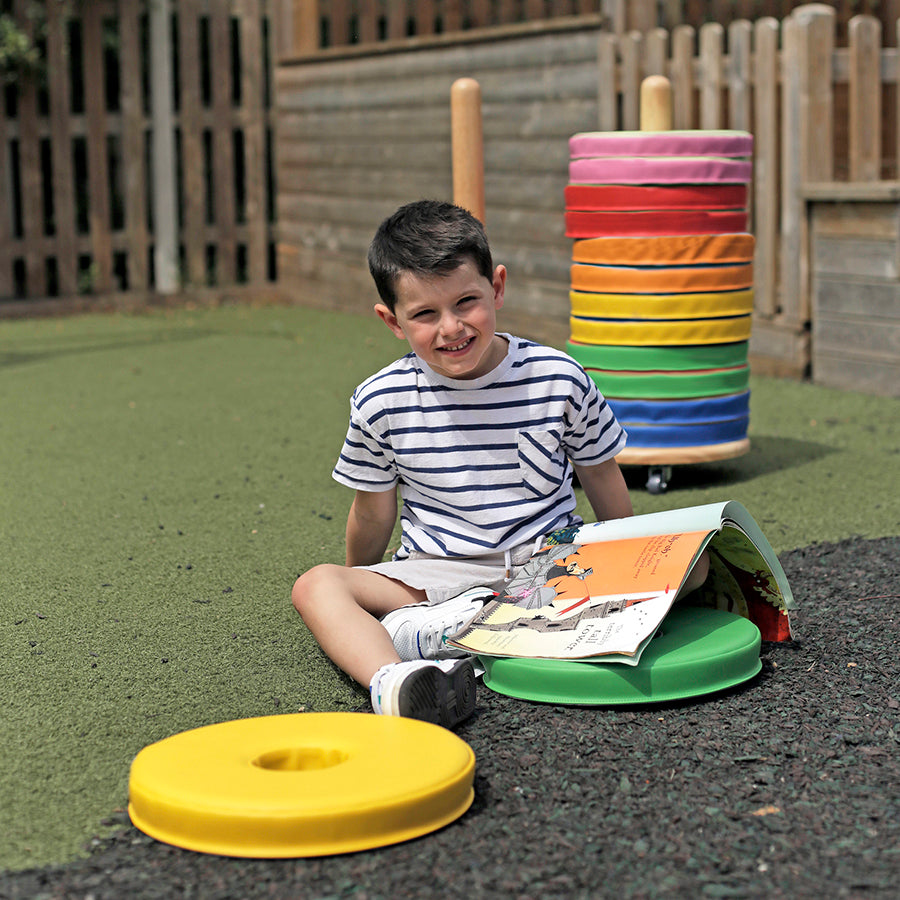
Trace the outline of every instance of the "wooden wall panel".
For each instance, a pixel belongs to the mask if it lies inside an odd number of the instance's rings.
[[[564,236],[563,191],[568,179],[568,139],[574,132],[598,128],[597,29],[431,48],[430,52],[400,52],[319,63],[307,60],[280,66],[277,73],[279,269],[282,286],[303,303],[367,312],[376,300],[365,262],[367,246],[379,222],[401,204],[424,197],[452,200],[450,129],[450,89],[457,77],[476,77],[481,87],[485,155],[486,225],[497,262],[510,268],[507,308],[502,315],[501,328],[525,322],[558,339],[568,318],[568,270],[571,260],[571,241]]]
[[[900,397],[900,214],[896,200],[891,198],[881,202],[816,201],[810,206],[811,262],[813,270],[812,379],[823,385]]]

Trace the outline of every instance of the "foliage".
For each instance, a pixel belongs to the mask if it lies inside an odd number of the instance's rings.
[[[29,36],[22,30],[10,15],[3,13],[0,17],[0,83],[6,84],[11,83],[23,76],[32,76],[39,72],[42,63],[40,51]]]

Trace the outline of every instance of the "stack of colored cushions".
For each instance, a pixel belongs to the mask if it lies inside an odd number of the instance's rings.
[[[570,141],[569,183],[565,191],[567,236],[575,239],[571,272],[571,338],[566,349],[590,373],[629,433],[629,448],[703,448],[745,440],[749,421],[749,369],[747,360],[753,302],[753,236],[747,232],[747,196],[752,174],[752,135],[736,131],[667,131],[576,134]]]

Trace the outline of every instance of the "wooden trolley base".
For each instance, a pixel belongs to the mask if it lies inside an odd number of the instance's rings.
[[[662,493],[667,489],[672,466],[720,461],[739,457],[749,452],[750,445],[750,438],[719,444],[693,447],[649,448],[626,448],[616,458],[621,466],[648,466],[647,491],[656,494]]]

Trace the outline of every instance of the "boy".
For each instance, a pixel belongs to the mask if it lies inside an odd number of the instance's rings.
[[[328,657],[369,690],[375,713],[409,716],[453,727],[474,711],[475,674],[470,659],[443,646],[444,638],[468,624],[489,597],[503,589],[549,531],[579,523],[572,483],[572,464],[598,520],[632,515],[630,497],[615,459],[627,437],[585,370],[563,353],[495,331],[496,313],[504,303],[506,268],[493,263],[482,223],[461,208],[435,200],[405,205],[381,224],[368,251],[369,266],[381,300],[374,312],[412,352],[363,382],[353,394],[348,435],[332,476],[356,492],[346,526],[346,565],[316,565],[294,584],[292,602]],[[397,490],[403,500],[400,545],[391,562],[381,562],[397,519]]]

